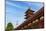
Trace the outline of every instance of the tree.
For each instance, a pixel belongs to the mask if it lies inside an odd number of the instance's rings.
[[[8,31],[13,30],[14,27],[13,27],[12,23],[8,23],[5,31]]]

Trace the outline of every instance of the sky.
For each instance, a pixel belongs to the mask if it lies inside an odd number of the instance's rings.
[[[24,17],[25,18],[25,16],[24,16],[26,11],[27,11],[28,8],[32,9],[33,11],[37,11],[41,8],[43,7],[43,3],[37,2],[33,2],[21,1],[16,1],[10,0],[6,0],[6,26],[10,21],[14,26],[15,27],[19,25],[25,21]],[[17,25],[17,23],[18,23],[18,24]]]

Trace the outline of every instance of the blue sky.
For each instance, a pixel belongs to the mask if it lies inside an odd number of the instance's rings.
[[[16,26],[17,23],[18,23],[18,25],[25,21],[25,20],[24,18],[26,17],[24,16],[26,11],[30,7],[32,10],[36,11],[43,7],[43,3],[39,3],[39,2],[24,2],[24,1],[11,1],[11,0],[6,0],[6,24],[10,22],[13,23],[14,26]],[[18,21],[18,22],[17,22]]]

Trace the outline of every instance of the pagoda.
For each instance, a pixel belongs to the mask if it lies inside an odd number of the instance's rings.
[[[26,15],[25,14],[26,18],[24,19],[27,19],[32,16],[33,16],[34,12],[33,14],[34,11],[29,8],[25,13]]]

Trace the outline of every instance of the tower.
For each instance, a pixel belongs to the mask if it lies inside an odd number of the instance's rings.
[[[29,8],[25,13],[26,15],[25,14],[26,18],[24,19],[27,19],[32,16],[33,16],[33,12],[35,12]]]

